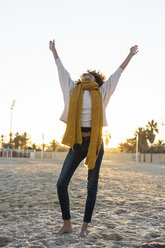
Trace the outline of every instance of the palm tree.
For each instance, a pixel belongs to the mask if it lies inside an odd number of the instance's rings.
[[[148,149],[147,137],[147,133],[145,129],[141,127],[140,126],[136,132],[135,130],[134,136],[136,137],[138,134],[138,151],[144,154],[144,163],[145,161],[145,154]]]
[[[136,137],[132,138],[126,139],[126,142],[122,143],[119,143],[119,147],[118,147],[120,151],[121,152],[130,153],[134,153],[136,150]]]
[[[50,142],[52,150],[55,151],[58,146],[59,146],[59,142],[55,140],[53,140]]]
[[[21,135],[17,132],[15,135],[15,137],[13,141],[14,145],[14,146],[17,150],[18,148],[21,144],[22,138],[21,140]]]
[[[36,144],[34,142],[32,145],[32,149],[35,150],[36,150]]]
[[[27,145],[27,141],[30,139],[27,137],[27,133],[25,131],[21,137],[22,137],[22,145],[26,150]]]
[[[18,147],[21,147],[21,149],[26,149],[27,145],[27,141],[30,139],[27,137],[27,133],[25,131],[22,135],[17,132],[15,135],[15,137],[13,141],[14,144],[16,149],[18,149]]]
[[[156,134],[154,133],[159,133],[159,131],[157,127],[157,122],[153,122],[155,121],[153,120],[151,120],[151,123],[149,120],[147,126],[146,124],[147,130],[146,128],[147,133],[147,137],[151,145],[151,151],[150,149],[151,153],[151,163],[152,161],[152,145],[155,139]]]

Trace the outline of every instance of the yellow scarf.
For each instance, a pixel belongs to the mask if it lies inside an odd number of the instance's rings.
[[[88,81],[84,81],[73,89],[70,99],[69,108],[67,118],[67,124],[65,133],[62,142],[62,144],[69,146],[73,149],[74,144],[82,144],[81,123],[81,116],[83,100],[83,90],[89,90],[90,92],[92,105],[91,109],[92,117],[92,126],[90,142],[87,155],[85,162],[85,163],[88,167],[89,170],[94,168],[95,166],[95,162],[99,153],[102,141],[102,132],[103,120],[102,99],[101,94],[99,90],[99,86],[96,82]]]

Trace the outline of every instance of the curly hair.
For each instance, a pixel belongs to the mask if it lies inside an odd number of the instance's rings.
[[[97,70],[89,70],[89,68],[86,72],[86,73],[90,73],[91,74],[95,77],[95,81],[99,84],[99,87],[101,87],[101,85],[105,82],[106,78],[104,74],[98,70],[98,72],[95,71]],[[84,75],[82,74],[81,73],[80,77],[81,78],[74,82],[78,85],[82,82],[81,77]]]

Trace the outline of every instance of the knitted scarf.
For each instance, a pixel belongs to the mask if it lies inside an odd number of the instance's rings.
[[[91,98],[92,107],[91,108],[92,125],[90,142],[85,162],[88,168],[88,170],[93,169],[95,166],[95,162],[99,153],[102,141],[102,132],[103,120],[102,99],[101,94],[99,90],[99,86],[98,83],[90,81],[83,81],[83,82],[75,87],[72,92],[70,99],[69,108],[67,118],[67,124],[65,133],[62,142],[62,144],[69,146],[73,149],[74,144],[82,144],[81,123],[81,116],[83,100],[83,90],[89,90]]]

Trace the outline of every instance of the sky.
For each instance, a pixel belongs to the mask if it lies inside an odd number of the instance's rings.
[[[105,129],[111,133],[110,147],[117,147],[120,142],[124,142],[127,138],[131,138],[138,127],[143,127],[153,119],[158,123],[159,133],[156,139],[165,139],[165,126],[161,124],[165,122],[165,76],[164,71],[165,45],[165,34],[164,30],[165,24],[165,0],[104,0],[100,1],[96,0],[58,0],[0,0],[0,114],[0,135],[5,135],[7,140],[10,131],[11,113],[10,107],[14,98],[16,102],[13,109],[12,128],[12,134],[27,132],[33,142],[41,145],[44,132],[44,143],[48,143],[53,139],[60,140],[65,130],[65,124],[59,120],[64,107],[63,98],[59,82],[56,65],[52,54],[49,48],[49,41],[54,39],[59,56],[73,80],[77,80],[82,73],[88,69],[100,70],[108,78],[121,64],[127,56],[132,46],[138,44],[139,52],[134,56],[123,72],[115,91],[109,102],[106,112],[108,125]]]

